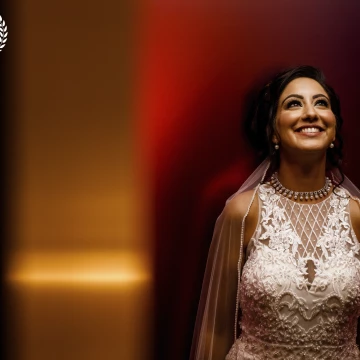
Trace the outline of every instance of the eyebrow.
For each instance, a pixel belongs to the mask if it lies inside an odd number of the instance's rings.
[[[293,97],[301,99],[305,99],[304,98],[302,95],[296,94],[291,94],[285,98],[281,104],[282,106],[283,104],[288,98]],[[322,94],[317,94],[313,96],[313,100],[314,99],[321,97],[324,97],[330,102],[329,98],[326,95]]]

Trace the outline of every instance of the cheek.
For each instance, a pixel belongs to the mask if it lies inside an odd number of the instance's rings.
[[[330,117],[328,125],[331,129],[331,133],[333,134],[333,139],[334,137],[333,141],[335,140],[336,136],[337,125],[335,116],[333,114],[332,117]]]
[[[329,126],[333,126],[336,127],[336,118],[333,112],[331,110],[326,117],[327,123],[328,121]]]
[[[276,130],[279,134],[292,128],[292,126],[294,122],[294,116],[287,115],[287,116],[282,115],[277,118],[275,124],[275,128]]]
[[[335,116],[333,116],[330,121],[330,123],[329,121],[331,127],[332,127],[334,132],[335,132],[337,128],[337,124]]]

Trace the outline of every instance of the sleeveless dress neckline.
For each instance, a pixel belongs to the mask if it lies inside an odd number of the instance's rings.
[[[294,202],[279,194],[269,185],[263,184],[258,188],[259,206],[259,220],[257,228],[249,244],[248,257],[243,268],[240,285],[241,333],[225,360],[270,360],[274,359],[293,360],[316,359],[320,360],[341,359],[351,360],[360,359],[360,352],[356,345],[357,321],[360,314],[360,245],[351,225],[349,209],[349,197],[344,189],[338,187],[337,194],[332,193],[322,201],[315,204]]]

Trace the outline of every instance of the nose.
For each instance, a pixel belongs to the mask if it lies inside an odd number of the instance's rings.
[[[304,109],[302,117],[303,120],[314,121],[318,119],[318,115],[315,108],[311,105],[309,104],[305,106],[304,106],[303,110]]]

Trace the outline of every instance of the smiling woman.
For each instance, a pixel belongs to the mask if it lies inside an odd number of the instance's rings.
[[[235,194],[229,198],[216,224],[205,275],[195,331],[191,358],[197,360],[294,359],[342,359],[351,360],[360,359],[360,353],[356,343],[358,317],[360,313],[360,192],[342,172],[342,140],[340,134],[342,123],[339,100],[332,88],[326,84],[322,72],[312,66],[300,66],[282,72],[261,90],[252,118],[252,130],[266,159]]]
[[[336,119],[334,114],[331,109],[330,101],[323,87],[316,81],[310,78],[297,78],[289,83],[283,92],[280,98],[276,116],[276,133],[273,137],[273,142],[278,144],[281,140],[281,156],[289,155],[292,157],[300,156],[303,158],[308,155],[325,157],[325,151],[319,152],[323,148],[327,149],[335,139],[336,129]],[[303,152],[296,151],[299,149],[303,150]]]

